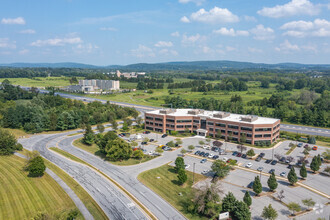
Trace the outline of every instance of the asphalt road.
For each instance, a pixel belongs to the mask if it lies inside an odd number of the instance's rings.
[[[102,176],[87,166],[75,162],[70,160],[47,149],[47,145],[50,147],[54,146],[58,138],[62,138],[63,134],[54,134],[50,135],[40,135],[32,136],[31,138],[21,139],[19,141],[25,148],[39,151],[41,155],[61,168],[76,180],[94,199],[98,203],[105,213],[110,219],[148,219],[135,205],[132,201],[128,198],[115,186]]]

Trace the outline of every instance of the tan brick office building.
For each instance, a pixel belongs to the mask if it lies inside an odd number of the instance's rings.
[[[193,132],[199,135],[216,137],[216,135],[220,135],[224,139],[230,138],[234,141],[239,141],[241,136],[244,133],[246,137],[246,142],[251,144],[272,143],[279,138],[280,120],[278,119],[269,118],[247,115],[234,114],[226,112],[214,111],[207,111],[195,109],[164,109],[147,112],[145,114],[145,129],[161,132],[173,131],[182,132],[186,131]]]

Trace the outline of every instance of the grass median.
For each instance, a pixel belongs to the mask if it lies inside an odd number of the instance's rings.
[[[193,174],[192,172],[187,171],[188,181],[182,186],[178,185],[177,181],[178,181],[177,174],[174,170],[174,167],[167,165],[163,165],[163,166],[143,172],[138,176],[138,180],[151,189],[159,195],[168,202],[189,219],[202,219],[199,215],[190,213],[186,210],[185,205],[187,200],[193,192],[192,186]],[[202,180],[206,179],[206,177],[202,175],[195,173],[195,183]]]

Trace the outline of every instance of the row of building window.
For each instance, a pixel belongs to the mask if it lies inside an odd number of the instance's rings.
[[[271,134],[265,134],[261,135],[263,134],[257,134],[259,135],[255,135],[255,138],[267,137],[271,137]]]

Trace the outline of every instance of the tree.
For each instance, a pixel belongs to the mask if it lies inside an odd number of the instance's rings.
[[[274,154],[274,157],[278,160],[279,160],[283,157],[279,154]]]
[[[176,143],[175,144],[177,145],[181,145],[183,143],[181,139],[176,139]]]
[[[284,190],[281,190],[281,191],[277,193],[277,198],[281,201],[283,201],[281,200],[285,198],[284,194]]]
[[[329,174],[330,174],[330,166],[328,166],[324,169],[324,173],[325,172]]]
[[[100,124],[97,125],[97,131],[98,129],[99,133],[103,133],[105,129],[104,125]]]
[[[201,140],[202,141],[199,141],[200,146],[201,145],[205,145],[205,142]]]
[[[94,131],[93,133],[92,129],[90,125],[87,125],[85,131],[83,139],[82,138],[83,143],[87,144],[88,145],[92,145],[94,141]]]
[[[292,211],[292,215],[295,215],[295,212],[297,212],[301,210],[301,208],[299,204],[294,202],[289,202],[291,203],[287,204],[288,209],[291,211]]]
[[[317,157],[318,156],[314,156],[310,165],[310,167],[313,171],[315,174],[320,168],[319,161]]]
[[[227,165],[224,161],[220,160],[217,160],[213,162],[211,167],[212,171],[216,174],[214,176],[216,177],[223,178],[229,174],[230,170],[231,169],[229,165]]]
[[[310,136],[308,140],[308,143],[311,144],[315,144],[316,142],[316,140],[314,136]]]
[[[135,150],[132,155],[133,158],[141,159],[145,156],[142,150]]]
[[[132,142],[131,143],[132,148],[133,147],[137,147],[138,145],[138,143],[134,141]]]
[[[220,147],[224,144],[222,142],[218,141],[214,141],[213,144],[213,146],[218,147]]]
[[[240,137],[240,142],[241,144],[246,143],[246,134],[244,133],[242,133]]]
[[[262,191],[262,186],[260,181],[259,176],[256,176],[254,181],[253,184],[253,190],[256,194],[258,196]]]
[[[237,144],[237,149],[241,151],[241,153],[247,149],[247,147],[243,146],[245,145],[240,144],[238,146]]]
[[[172,141],[171,141],[167,143],[167,146],[173,148],[175,147],[175,143]]]
[[[232,214],[231,214],[234,220],[235,219],[240,220],[244,220],[251,219],[251,213],[248,206],[245,202],[239,201],[236,204],[236,205]]]
[[[270,191],[273,191],[277,188],[278,184],[274,173],[273,171],[269,177],[268,181],[267,182],[268,186],[270,189]]]
[[[304,155],[308,155],[309,153],[310,152],[306,149],[304,149],[303,152]]]
[[[144,139],[143,137],[143,142],[149,142],[149,138],[145,137]]]
[[[188,177],[187,176],[184,168],[182,169],[181,167],[178,172],[178,180],[180,185],[182,185],[186,182]]]
[[[307,205],[307,210],[311,209],[309,208],[315,205],[315,200],[314,202],[312,198],[308,198],[310,199],[306,199],[302,200],[302,202],[306,207]]]
[[[291,167],[291,168],[288,174],[288,180],[293,186],[298,180],[297,175],[296,175],[294,167]]]
[[[305,165],[305,163],[303,163],[301,168],[300,169],[300,175],[304,180],[307,176],[307,171]]]
[[[105,151],[106,153],[106,157],[113,161],[124,160],[126,160],[130,158],[133,152],[131,147],[128,143],[123,140],[119,138],[116,138],[116,139],[108,141]]]
[[[186,152],[187,154],[187,150],[185,150],[184,148],[180,151],[183,156]]]
[[[232,192],[228,192],[228,194],[223,198],[222,203],[222,208],[224,212],[227,212],[232,213],[235,209],[236,205],[238,201],[237,200],[233,194]]]
[[[244,196],[243,199],[244,203],[245,202],[248,207],[250,207],[252,203],[252,199],[250,195],[249,191],[246,191]]]
[[[163,149],[161,147],[157,147],[155,151],[156,152],[160,154],[163,153]]]
[[[115,132],[118,128],[118,122],[117,124],[116,120],[112,120],[111,122],[113,130],[115,130]]]
[[[33,177],[40,177],[44,175],[44,171],[46,170],[46,166],[45,165],[42,157],[40,156],[36,156],[36,157],[30,160],[27,165],[26,170],[30,172],[29,173],[28,176]]]
[[[17,143],[17,141],[14,135],[12,134],[7,130],[0,128],[0,155],[8,155],[12,154],[17,150],[22,150],[22,145]]]
[[[177,157],[175,161],[175,169],[178,174],[178,171],[181,169],[185,169],[184,159],[181,157]]]
[[[192,145],[189,145],[188,148],[190,150],[194,150],[196,148]]]
[[[278,217],[278,213],[277,212],[271,205],[270,203],[268,207],[266,205],[263,209],[261,217],[267,220],[274,220]]]
[[[246,154],[248,155],[246,156],[252,157],[256,154],[255,153],[253,149],[249,149],[251,150],[248,150]]]
[[[330,149],[326,149],[326,151],[322,153],[322,156],[325,158],[323,159],[330,160]]]

